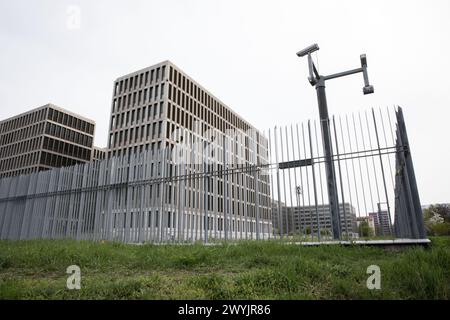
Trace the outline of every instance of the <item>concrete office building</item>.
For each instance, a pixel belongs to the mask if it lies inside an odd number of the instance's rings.
[[[92,148],[95,126],[95,122],[51,104],[48,104],[18,115],[0,122],[0,178],[23,174],[27,174],[56,167],[68,166],[90,161],[92,156]]]
[[[205,168],[217,171],[226,168],[236,168],[257,163],[266,163],[268,158],[268,140],[251,125],[168,60],[158,64],[118,78],[115,82],[112,102],[108,144],[108,158],[124,157],[145,151],[155,154],[164,147],[174,151],[181,142],[190,146],[189,155],[191,162],[185,174],[203,173]],[[200,230],[208,229],[212,234],[228,231],[230,238],[238,238],[253,237],[257,229],[268,237],[272,230],[270,210],[269,176],[258,173],[255,184],[255,173],[241,173],[226,175],[213,175],[205,179],[193,179],[177,190],[177,184],[170,182],[166,185],[168,198],[165,202],[164,208],[169,232],[176,232],[176,213],[180,207],[179,202],[174,195],[182,194],[184,220],[187,226],[183,230],[189,237],[198,238]],[[207,155],[193,147],[194,144],[209,148]],[[176,169],[175,162],[170,159],[171,171]],[[208,213],[208,220],[201,218],[206,209]],[[205,192],[207,193],[207,204],[203,201]],[[224,222],[224,211],[229,214]],[[149,208],[150,213],[158,208]],[[257,200],[260,206],[254,206]]]
[[[377,236],[390,236],[392,235],[389,218],[387,210],[379,210],[381,211],[369,213],[369,216],[373,219],[375,227],[375,232]]]
[[[272,213],[273,227],[277,230],[274,232],[279,233],[281,228],[282,234],[310,234],[312,229],[312,233],[317,233],[318,226],[320,226],[322,236],[323,235],[331,235],[331,217],[329,205],[318,205],[316,210],[316,206],[286,206],[281,202],[281,208],[282,214],[280,218],[278,215],[278,202],[273,201]],[[344,235],[348,231],[349,237],[357,237],[358,233],[356,219],[356,210],[350,203],[341,204],[339,205],[340,211],[340,216],[341,230]],[[282,226],[279,228],[279,218],[282,222]],[[317,215],[319,218],[319,225],[317,222]],[[344,216],[344,207],[345,209],[345,219]]]
[[[105,148],[96,147],[94,146],[92,150],[92,156],[91,161],[101,161],[106,159],[107,153],[107,149]]]

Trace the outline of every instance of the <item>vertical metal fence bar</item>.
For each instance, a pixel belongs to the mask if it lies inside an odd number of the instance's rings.
[[[355,191],[356,199],[357,203],[358,215],[361,216],[361,211],[359,201],[359,196],[357,183],[356,178],[356,173],[355,169],[354,160],[352,156],[351,160],[354,186],[355,186]],[[349,151],[351,155],[353,153],[352,148],[351,137],[350,132],[350,128],[348,120],[348,116],[346,114],[346,125],[348,141]]]
[[[283,187],[283,198],[284,200],[282,208],[282,216],[281,220],[282,224],[282,228],[283,228],[285,223],[284,220],[286,220],[286,232],[285,234],[287,238],[289,235],[289,225],[287,201],[286,192],[286,181],[285,170],[282,171]],[[284,149],[283,144],[284,146],[283,137],[283,131],[281,127],[280,130],[280,144],[281,158],[281,162],[284,162]]]
[[[256,235],[256,240],[260,240],[260,210],[259,187],[259,175],[258,160],[257,145],[258,141],[258,137],[255,131],[253,141],[253,148],[254,168],[253,172],[254,176],[253,178],[254,180],[254,195],[255,213],[256,231],[255,229]]]
[[[383,160],[382,158],[380,145],[376,120],[374,111],[372,108],[372,113],[374,124],[376,138],[378,149],[379,154],[380,164],[382,175],[382,179],[385,193],[385,197],[387,208],[388,213],[389,223],[390,232],[392,233],[392,227],[391,214],[390,210],[389,199],[386,184],[385,176],[384,171]]]
[[[306,167],[306,179],[308,194],[308,208],[307,212],[305,209],[305,226],[307,222],[306,219],[307,213],[308,211],[310,225],[309,226],[310,230],[311,240],[313,240],[313,225],[312,218],[313,220],[312,212],[311,197],[311,193],[309,181],[309,176],[308,167]],[[303,149],[305,153],[305,158],[306,158],[308,151],[307,152],[306,141],[305,136],[304,123],[302,123],[302,131]],[[311,144],[309,149],[310,153],[311,165],[311,171],[312,171],[315,159],[314,159],[312,151]],[[310,126],[308,121],[308,128]],[[306,234],[306,229],[305,231],[305,235],[308,235]]]
[[[365,212],[364,216],[367,216],[368,212],[366,200],[366,197],[364,185],[362,170],[361,162],[361,158],[357,156],[359,171],[359,175],[361,184],[362,194]],[[358,153],[360,152],[359,148],[358,137],[355,121],[354,115],[352,112],[352,118],[354,137],[355,137],[356,151]]]
[[[321,240],[320,233],[320,227],[318,209],[317,189],[316,184],[315,174],[314,161],[313,145],[311,133],[311,125],[309,120],[308,123],[308,130],[309,142],[311,157],[311,159],[313,159],[311,168],[312,170],[313,189],[314,195],[315,210],[317,219],[317,232],[319,242]],[[313,240],[313,236],[312,213],[311,215],[311,236]]]
[[[377,175],[376,165],[375,160],[375,158],[372,153],[370,157],[371,158],[374,175],[375,184],[376,190],[377,199],[378,203],[381,203],[380,196],[378,180]],[[371,135],[370,125],[368,119],[367,112],[365,112],[365,118],[366,122],[367,134],[369,141],[369,150],[373,150],[372,140]]]
[[[345,168],[345,174],[347,178],[347,186],[349,198],[350,209],[354,208],[353,205],[352,192],[351,188],[350,175],[348,165],[348,161],[350,160],[344,160]],[[342,144],[343,152],[344,156],[346,153],[345,142],[344,137],[345,139],[341,117],[339,115],[339,121],[340,135]],[[355,220],[356,218],[356,213],[355,215]],[[344,198],[342,201],[344,202]]]
[[[371,203],[372,207],[372,210],[374,210],[375,206],[374,206],[372,189],[370,175],[368,163],[368,157],[365,156],[364,158],[366,166],[366,171],[368,183],[368,187],[370,198]],[[361,134],[361,139],[363,150],[368,150],[366,149],[365,140],[365,136],[363,130],[363,125],[361,119],[360,112],[358,112],[359,125]],[[368,212],[365,213],[368,214]]]
[[[344,222],[346,237],[348,241],[349,239],[348,225],[347,218],[347,214],[346,209],[344,192],[342,175],[340,159],[339,146],[339,142],[338,142],[336,126],[335,118],[333,115],[332,120],[332,124],[334,132],[335,144],[337,159],[336,159],[338,167],[339,180],[340,186],[341,195],[342,207],[342,213]],[[339,213],[340,220],[341,218],[341,213]],[[342,227],[342,222],[341,224],[341,229]],[[341,205],[339,205],[340,209]]]
[[[291,170],[290,168],[289,168],[284,170],[288,170],[288,183],[289,197],[290,201],[288,211],[287,209],[287,214],[288,214],[287,218],[288,222],[290,219],[291,227],[291,232],[293,237],[295,234],[294,214],[294,210],[292,192]],[[289,163],[290,160],[289,143],[289,138],[287,126],[285,126],[286,154],[286,159]],[[287,207],[287,202],[286,205]]]

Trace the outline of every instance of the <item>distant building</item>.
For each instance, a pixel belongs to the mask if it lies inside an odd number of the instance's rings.
[[[282,234],[312,233],[310,232],[316,233],[320,225],[321,234],[327,234],[331,235],[332,226],[331,225],[331,215],[329,205],[321,205],[317,206],[317,211],[315,206],[309,206],[289,207],[281,203],[282,213],[282,226],[279,228],[278,206],[278,202],[274,201],[272,208],[272,224],[278,234],[281,228]],[[356,212],[354,207],[350,203],[341,204],[339,205],[340,211],[340,216],[341,232],[344,234],[348,232],[349,236],[353,237],[357,237],[358,233],[356,219]],[[317,221],[317,217],[319,217],[319,224]]]
[[[369,213],[369,217],[372,217],[373,221],[374,221],[375,231],[376,236],[388,236],[392,235],[392,233],[390,225],[390,221],[388,213],[386,210],[379,210],[381,211]]]
[[[9,118],[0,122],[0,178],[31,173],[56,167],[68,166],[90,161],[92,156],[92,148],[95,126],[95,122],[51,104],[43,106]]]
[[[357,222],[357,227],[359,232],[359,229],[362,222],[367,222],[369,229],[372,230],[372,234],[375,235],[376,235],[376,232],[374,218],[373,216],[367,216],[363,217],[358,217],[356,218]],[[361,234],[360,235],[361,237]]]
[[[93,147],[92,152],[92,161],[101,161],[105,159],[106,159],[107,153],[107,149],[98,147]]]

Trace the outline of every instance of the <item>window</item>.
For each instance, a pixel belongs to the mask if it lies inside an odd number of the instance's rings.
[[[152,106],[150,104],[148,107],[148,115],[147,120],[150,121],[151,119],[151,118],[152,112],[151,114],[152,110]]]
[[[162,101],[160,104],[160,109],[159,116],[162,117],[164,110],[164,104]]]
[[[134,128],[131,128],[130,131],[130,143],[133,143],[133,138],[134,134],[133,136],[134,130]]]
[[[162,133],[162,126],[163,122],[161,120],[158,125],[158,138],[160,138]]]
[[[148,141],[150,138],[150,132],[151,128],[149,127],[152,125],[148,124],[147,123],[146,138]]]
[[[165,78],[166,66],[164,66],[162,67],[161,76],[161,80],[165,80]]]

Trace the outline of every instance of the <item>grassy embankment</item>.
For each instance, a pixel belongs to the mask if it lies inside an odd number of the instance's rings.
[[[379,248],[326,246],[318,247],[303,247],[272,242],[247,242],[234,245],[206,246],[199,245],[185,246],[160,246],[146,245],[140,246],[109,243],[80,242],[63,240],[21,241],[16,242],[0,241],[0,299],[382,299],[450,299],[450,238],[434,238],[431,248],[412,248],[399,252],[387,251]],[[370,290],[366,289],[367,267],[374,264],[381,268],[381,290]],[[66,285],[68,265],[78,265],[81,269],[81,290],[67,290]]]

